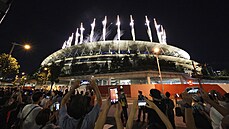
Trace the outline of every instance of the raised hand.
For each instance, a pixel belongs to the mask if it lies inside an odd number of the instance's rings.
[[[149,108],[150,108],[155,110],[157,106],[151,101],[145,98],[144,99],[148,105],[145,106]]]

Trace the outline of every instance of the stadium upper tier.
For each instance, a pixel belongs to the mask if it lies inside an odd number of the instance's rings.
[[[158,48],[160,48],[159,59],[162,59],[170,61],[175,62],[183,66],[188,64],[190,66],[191,62],[189,54],[185,51],[179,48],[170,45],[157,43],[155,42],[142,41],[120,40],[113,40],[111,41],[104,41],[90,42],[71,46],[64,49],[61,49],[55,52],[50,55],[43,61],[41,65],[43,66],[45,65],[49,65],[53,62],[59,62],[64,59],[67,60],[72,60],[73,58],[78,59],[86,59],[102,57],[106,56],[107,57],[112,57],[117,56],[122,57],[129,54],[137,54],[135,53],[142,55],[153,55],[153,49],[157,47]],[[84,60],[84,63],[88,62]],[[192,69],[191,66],[188,68]],[[100,60],[95,60],[98,61]]]

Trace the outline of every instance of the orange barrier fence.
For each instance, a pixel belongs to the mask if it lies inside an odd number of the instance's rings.
[[[137,98],[139,89],[141,92],[142,90],[143,95],[150,97],[149,95],[150,89],[155,88],[161,91],[162,93],[162,85],[160,84],[133,84],[131,85],[122,85],[122,86],[127,97]],[[197,84],[191,84],[193,85],[185,84],[163,84],[164,90],[164,92],[170,92],[171,96],[173,96],[177,93],[179,94],[183,92],[187,87],[199,87],[199,85]],[[218,85],[216,84],[202,84],[204,90],[208,92],[212,90],[216,90],[218,92],[223,95],[224,94],[227,92]],[[99,89],[103,97],[108,96],[108,91],[110,87],[117,87],[119,91],[121,85],[115,85],[117,86],[111,85],[107,85],[109,86],[99,86]]]

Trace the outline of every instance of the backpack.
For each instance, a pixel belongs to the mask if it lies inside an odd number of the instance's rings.
[[[22,118],[18,118],[15,122],[11,127],[11,129],[22,129],[22,125],[23,123],[31,112],[37,107],[39,106],[34,106],[27,114],[22,120]]]

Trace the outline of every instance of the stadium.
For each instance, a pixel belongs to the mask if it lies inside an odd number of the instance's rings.
[[[49,66],[53,64],[62,65],[61,73],[59,77],[60,82],[55,85],[71,85],[71,82],[77,79],[84,79],[93,76],[97,79],[98,84],[103,92],[101,94],[107,94],[107,88],[111,86],[123,86],[129,96],[136,96],[138,87],[141,84],[140,90],[145,86],[146,92],[150,88],[157,88],[163,91],[168,88],[173,94],[179,90],[175,88],[172,89],[165,85],[176,85],[182,84],[180,92],[189,86],[190,80],[197,84],[199,82],[195,79],[191,78],[191,75],[195,69],[198,73],[201,73],[201,68],[198,62],[190,59],[190,55],[186,51],[174,46],[167,44],[165,30],[162,25],[158,24],[154,18],[154,24],[159,42],[153,42],[151,29],[147,15],[145,24],[147,29],[146,30],[150,41],[136,40],[133,19],[130,15],[130,30],[132,36],[132,40],[121,40],[123,32],[120,28],[121,23],[117,15],[116,30],[116,34],[113,39],[106,39],[110,33],[109,29],[106,25],[107,21],[107,16],[102,23],[103,27],[101,33],[94,32],[95,22],[95,18],[91,26],[91,34],[84,38],[83,32],[84,32],[83,24],[82,22],[80,28],[77,28],[76,33],[71,35],[68,40],[64,42],[62,49],[59,50],[53,53],[43,60],[41,64],[42,67]],[[170,90],[174,90],[174,93],[172,91]]]

